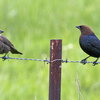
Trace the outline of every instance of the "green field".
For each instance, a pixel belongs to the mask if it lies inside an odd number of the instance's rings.
[[[23,52],[23,55],[14,55],[10,53],[9,54],[10,57],[32,58],[37,59],[49,59],[50,45],[50,39],[63,39],[63,55],[62,55],[64,60],[68,59],[69,60],[81,60],[87,56],[80,48],[78,43],[79,39],[80,32],[75,27],[76,25],[85,24],[91,26],[95,32],[98,37],[100,37],[100,1],[98,0],[90,1],[92,0],[76,0],[78,1],[72,0],[15,0],[0,0],[0,29],[5,31],[4,35],[12,42],[19,51]],[[13,60],[9,60],[3,61],[0,58],[0,100],[48,100],[49,66],[50,65],[43,62],[29,61]],[[62,64],[62,77],[61,96],[61,100],[100,100],[100,71],[99,64],[94,67],[90,64],[83,65],[78,63],[70,63],[66,64]],[[90,58],[89,61],[94,61],[96,58]],[[80,92],[78,89],[79,87],[78,82],[80,85]]]

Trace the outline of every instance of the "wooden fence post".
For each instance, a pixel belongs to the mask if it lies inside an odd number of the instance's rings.
[[[59,40],[51,40],[50,43],[50,66],[49,81],[49,100],[60,100],[61,90],[61,60],[53,61],[56,59],[62,59],[62,40],[58,39]]]

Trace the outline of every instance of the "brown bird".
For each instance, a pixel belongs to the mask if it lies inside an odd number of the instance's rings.
[[[78,28],[81,32],[81,34],[79,40],[80,47],[82,48],[84,52],[88,54],[89,56],[82,60],[80,61],[84,64],[85,64],[87,59],[92,56],[93,57],[98,58],[93,62],[93,66],[94,65],[98,64],[96,63],[98,60],[100,56],[100,41],[94,33],[88,26],[84,25],[79,25],[81,26],[76,26],[76,28]]]
[[[13,44],[5,37],[1,35],[4,31],[0,30],[0,54],[5,54],[3,58],[7,55],[9,51],[13,54],[23,54],[21,52],[17,51]]]

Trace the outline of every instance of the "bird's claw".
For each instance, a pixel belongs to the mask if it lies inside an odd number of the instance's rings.
[[[7,56],[4,56],[2,58],[4,62],[7,58]]]
[[[98,64],[97,61],[94,61],[93,63],[93,67],[94,66]]]
[[[83,64],[86,64],[87,60],[86,62],[86,59],[85,59],[81,60],[82,65]]]

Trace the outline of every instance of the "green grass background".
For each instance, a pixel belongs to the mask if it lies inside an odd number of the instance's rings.
[[[95,32],[98,37],[100,37],[100,1],[98,0],[90,1],[92,0],[76,0],[78,1],[72,0],[0,0],[0,28],[5,31],[4,36],[8,37],[8,38],[15,46],[19,51],[23,52],[23,55],[15,55],[9,54],[9,56],[14,57],[41,59],[49,58],[50,46],[49,47],[50,41],[50,39],[62,39],[63,41],[63,59],[69,58],[67,59],[71,60],[80,60],[86,57],[87,55],[80,49],[78,41],[79,39],[80,32],[75,27],[76,25],[85,24],[91,26]],[[10,60],[2,61],[2,58],[0,61],[0,100],[48,100],[48,96],[49,70],[49,65],[42,63],[44,62],[26,61]],[[83,100],[78,90],[78,86],[77,85],[79,80],[82,96],[83,94],[84,100],[100,100],[100,70],[99,63],[96,67],[92,66],[92,64],[88,64],[84,65],[76,63],[70,63],[66,64],[62,64],[62,75],[61,96],[61,100]],[[89,61],[94,61],[95,59],[90,57]],[[76,80],[77,76],[78,78],[76,82]]]

